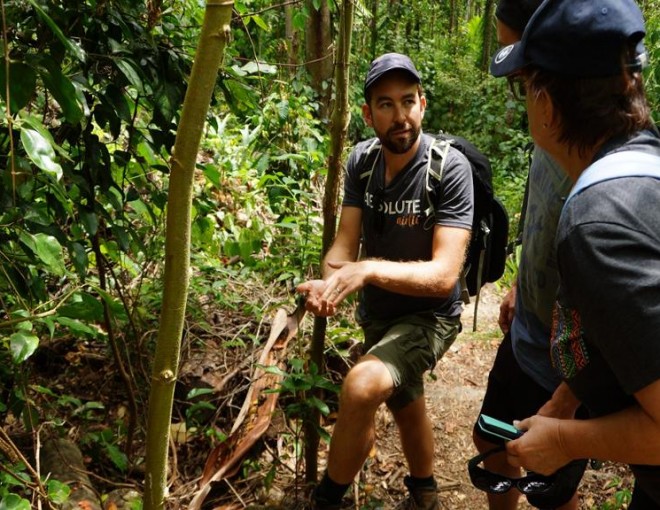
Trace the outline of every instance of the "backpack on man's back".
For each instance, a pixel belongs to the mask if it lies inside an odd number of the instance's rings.
[[[475,147],[472,143],[461,137],[441,133],[437,138],[448,142],[466,156],[471,166],[474,192],[474,212],[471,241],[469,245],[464,268],[465,283],[469,296],[477,296],[481,287],[488,282],[495,282],[503,275],[506,262],[506,252],[509,228],[508,215],[505,208],[501,202],[494,194],[492,182],[492,170],[488,158]]]

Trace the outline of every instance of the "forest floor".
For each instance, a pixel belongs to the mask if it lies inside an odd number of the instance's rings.
[[[237,313],[219,309],[212,320],[222,331],[195,332],[203,341],[189,342],[183,347],[180,381],[186,387],[177,392],[172,427],[168,510],[188,509],[211,450],[219,444],[222,430],[227,434],[253,380],[251,376],[259,352],[248,352],[250,347],[230,348],[224,338],[236,339],[245,329],[256,329],[256,337],[263,337],[268,325],[254,323]],[[494,285],[485,286],[478,306],[478,331],[472,332],[473,304],[467,306],[463,315],[463,331],[436,367],[426,386],[427,407],[435,431],[435,470],[443,510],[479,510],[487,508],[485,494],[474,488],[468,479],[467,462],[476,452],[471,439],[472,428],[479,411],[489,373],[501,336],[497,323],[501,296]],[[83,450],[86,466],[98,491],[105,494],[118,485],[133,487],[140,492],[144,474],[141,463],[122,474],[106,465],[112,426],[126,417],[125,392],[113,366],[101,351],[67,352],[66,345],[35,358],[35,366],[44,383],[69,397],[67,402],[103,402],[98,404],[76,408],[69,418],[67,436]],[[304,468],[301,460],[301,436],[294,421],[282,411],[288,402],[282,395],[267,431],[248,452],[237,475],[214,483],[202,509],[207,510],[271,509],[298,510],[304,497]],[[407,471],[394,422],[384,407],[376,415],[377,433],[376,444],[351,492],[357,510],[390,509],[405,495],[403,481]],[[630,477],[624,467],[607,463],[598,470],[588,469],[580,486],[580,509],[612,510],[627,507],[615,501],[630,491]],[[189,390],[205,385],[214,389],[210,405],[190,404]],[[198,421],[196,428],[188,427],[194,409],[211,413],[204,424]],[[319,474],[324,470],[328,444],[322,440],[319,450]],[[304,342],[296,348],[292,342],[286,353],[287,360],[304,354]],[[298,339],[310,334],[312,321],[309,316],[304,319]],[[135,447],[137,459],[144,455],[143,434],[139,433]],[[352,320],[347,320],[346,336],[354,332]],[[329,435],[332,431],[332,418],[323,425]],[[146,401],[141,397],[140,408],[146,412]],[[522,501],[519,509],[532,508]],[[59,398],[58,411],[64,409]]]
[[[468,477],[467,462],[476,452],[471,439],[472,427],[480,409],[488,376],[501,336],[497,323],[501,295],[494,286],[487,286],[482,294],[478,309],[478,331],[473,332],[474,303],[467,306],[462,316],[463,330],[452,347],[439,362],[434,371],[435,377],[428,380],[426,386],[427,407],[435,431],[435,474],[438,484],[443,509],[460,510],[478,510],[487,508],[485,494],[472,486]],[[407,472],[405,461],[400,449],[396,427],[389,413],[383,408],[376,414],[377,437],[375,446],[350,494],[357,510],[393,508],[405,495],[403,479]],[[606,464],[597,469],[587,469],[580,486],[580,509],[612,510],[627,507],[618,502],[630,489],[630,479],[624,466]],[[278,470],[268,491],[262,489],[250,494],[245,492],[232,503],[223,498],[226,506],[213,506],[217,509],[262,508],[297,508],[289,501],[302,497],[293,493],[300,489],[300,483],[292,480],[291,473],[301,471],[301,467],[291,463],[286,469]],[[319,473],[324,469],[328,445],[322,442],[319,454]],[[533,508],[522,498],[519,509]],[[249,505],[247,501],[261,500],[259,505]],[[331,424],[325,428],[331,433]],[[285,456],[275,455],[282,461]],[[249,485],[259,487],[259,482]],[[266,455],[272,457],[272,451]]]

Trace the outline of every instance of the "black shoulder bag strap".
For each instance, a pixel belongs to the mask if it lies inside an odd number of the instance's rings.
[[[531,166],[533,158],[534,147],[534,143],[530,141],[525,148],[528,160],[528,169],[525,183],[525,187],[522,205],[517,227],[516,237],[507,245],[506,254],[509,255],[515,252],[516,247],[522,244],[522,241],[524,229],[524,225],[528,204]]]

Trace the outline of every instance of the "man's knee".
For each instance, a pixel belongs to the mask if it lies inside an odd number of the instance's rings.
[[[385,365],[379,360],[375,358],[371,358],[360,362],[351,369],[344,380],[342,387],[340,401],[342,406],[377,407],[384,402],[391,395],[393,388],[393,383],[391,375]]]

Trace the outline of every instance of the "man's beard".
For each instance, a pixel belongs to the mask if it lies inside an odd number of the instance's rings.
[[[397,124],[393,126],[384,134],[377,132],[376,133],[383,146],[387,148],[391,152],[395,154],[404,154],[410,150],[417,140],[421,131],[421,126],[409,126],[405,124]],[[399,135],[393,135],[392,133],[403,130],[408,128],[411,130],[403,137]]]

